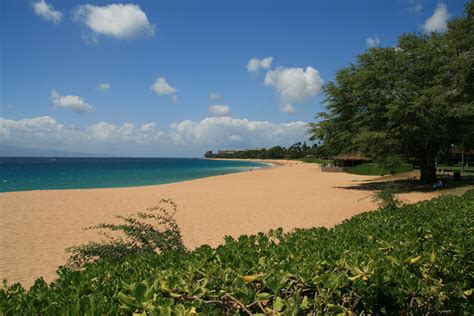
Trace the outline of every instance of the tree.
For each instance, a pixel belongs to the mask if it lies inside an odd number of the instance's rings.
[[[271,159],[281,159],[286,157],[287,151],[284,147],[278,146],[277,146],[270,148],[267,152],[267,157]]]
[[[289,158],[296,159],[304,157],[304,153],[301,144],[301,142],[298,142],[289,147],[287,151],[288,153]]]
[[[447,66],[443,70],[443,82],[445,83],[446,89],[441,96],[450,104],[459,104],[456,107],[450,108],[452,116],[457,119],[452,120],[453,124],[452,128],[458,131],[457,138],[453,143],[463,154],[463,158],[466,151],[474,148],[474,127],[472,123],[474,120],[474,108],[473,104],[474,100],[474,1],[469,1],[466,6],[467,18],[456,19],[450,23],[446,38],[447,44],[450,50],[450,57],[447,62]],[[461,125],[455,124],[460,120],[464,122]],[[463,173],[464,165],[464,158],[462,160],[463,164],[461,171]]]
[[[334,153],[348,153],[358,150],[378,162],[392,167],[404,159],[413,159],[420,165],[421,179],[424,183],[436,181],[436,172],[435,159],[440,151],[462,141],[462,135],[471,135],[474,126],[473,81],[473,4],[472,0],[466,7],[467,16],[451,22],[447,33],[441,34],[433,33],[429,35],[407,34],[401,36],[395,48],[371,48],[357,58],[357,62],[337,72],[335,81],[325,85],[324,90],[327,111],[318,115],[319,122],[310,124],[313,139],[321,140],[328,151]]]
[[[211,149],[210,151],[206,151],[206,153],[204,155],[205,158],[213,158],[214,156],[213,152]]]

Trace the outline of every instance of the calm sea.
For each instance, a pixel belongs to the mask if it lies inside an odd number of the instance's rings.
[[[265,167],[266,164],[247,161],[221,161],[192,158],[53,158],[0,158],[0,192],[22,191],[29,190],[94,188],[105,188],[139,186],[169,183],[244,171],[257,168]]]

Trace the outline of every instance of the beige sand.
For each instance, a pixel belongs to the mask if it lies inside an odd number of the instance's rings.
[[[42,276],[48,281],[54,280],[57,266],[65,263],[68,256],[64,249],[69,246],[80,244],[96,238],[96,232],[83,232],[82,227],[113,220],[114,215],[131,213],[153,206],[162,198],[170,198],[178,204],[177,222],[181,228],[186,246],[192,248],[202,244],[217,245],[222,242],[225,235],[238,236],[242,234],[251,234],[282,226],[287,231],[297,227],[332,226],[356,214],[375,208],[370,192],[342,188],[375,178],[341,173],[321,173],[318,165],[284,161],[282,167],[213,177],[171,184],[141,187],[104,189],[59,190],[0,193],[0,279],[7,278],[9,283],[20,282],[29,287],[37,277]],[[403,196],[411,202],[431,198],[432,194],[415,193]]]

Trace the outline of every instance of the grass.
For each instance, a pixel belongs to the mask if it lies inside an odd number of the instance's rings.
[[[124,261],[103,260],[84,265],[79,271],[62,266],[58,271],[58,280],[49,284],[40,279],[27,291],[20,284],[6,285],[0,289],[0,315],[98,315],[102,314],[141,315],[230,315],[238,314],[305,315],[330,314],[353,315],[436,315],[441,314],[474,315],[474,262],[474,191],[470,191],[462,196],[447,196],[398,208],[386,208],[358,215],[331,229],[322,228],[300,229],[285,234],[281,229],[250,236],[242,235],[237,240],[227,236],[224,244],[214,249],[206,245],[186,253],[170,252],[127,257]]]
[[[443,170],[446,172],[448,172],[461,171],[461,167],[460,164],[452,165],[440,164],[436,167],[440,170],[442,169]],[[464,170],[464,174],[467,175],[474,175],[474,167],[470,166],[471,167],[465,167]]]
[[[386,169],[379,165],[375,163],[365,163],[367,164],[363,164],[350,168],[348,171],[348,173],[360,175],[378,175],[382,176],[385,175],[390,174],[390,170]],[[413,170],[413,168],[411,164],[403,164],[394,170],[394,174],[400,173],[409,172]]]

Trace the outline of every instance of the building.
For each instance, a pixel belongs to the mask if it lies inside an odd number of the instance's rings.
[[[370,159],[357,152],[353,152],[355,153],[346,154],[342,154],[331,157],[331,159],[335,161],[335,165],[339,167],[346,168],[350,168],[370,161]]]
[[[344,172],[353,167],[370,161],[370,159],[366,157],[359,153],[351,153],[349,154],[342,154],[331,157],[332,160],[334,160],[334,164],[327,165],[325,166],[321,165],[321,172]]]

